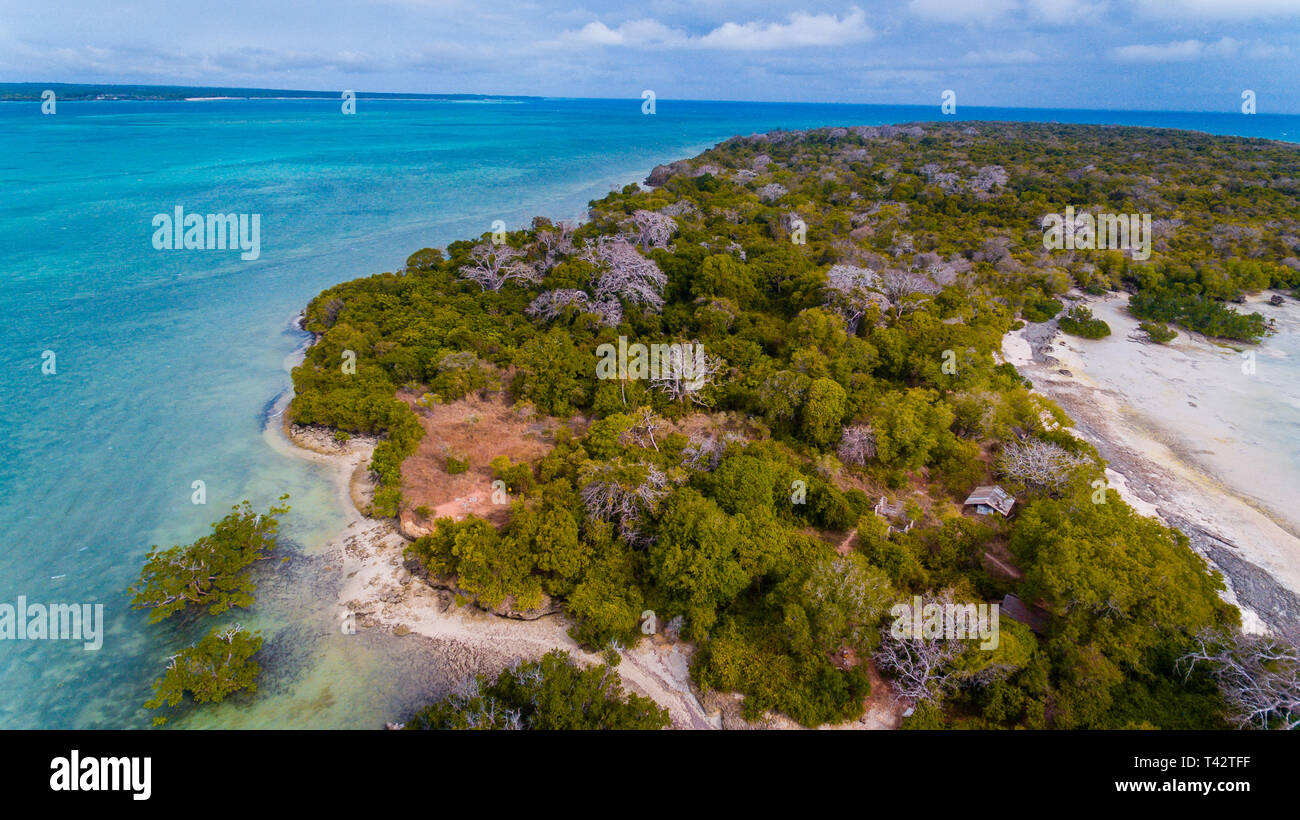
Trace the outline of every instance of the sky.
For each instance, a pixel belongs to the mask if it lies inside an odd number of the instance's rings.
[[[1300,113],[1300,0],[786,0],[584,0],[565,2],[456,0],[0,0],[0,82],[102,82],[400,92],[510,94],[638,99],[649,88],[658,98],[938,105],[945,89],[954,91],[959,105],[1062,108],[1239,111],[1244,90],[1254,91],[1258,113]]]

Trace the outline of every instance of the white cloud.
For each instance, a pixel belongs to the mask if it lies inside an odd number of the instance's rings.
[[[1273,46],[1258,41],[1250,45],[1229,37],[1224,37],[1214,43],[1194,39],[1158,44],[1137,44],[1115,48],[1112,52],[1115,59],[1124,62],[1147,62],[1154,63],[1177,62],[1211,58],[1229,59],[1242,56],[1246,59],[1261,60],[1289,56],[1290,48]]]
[[[627,22],[613,30],[599,21],[589,23],[577,32],[566,32],[561,35],[562,39],[597,45],[612,46],[630,45],[641,46],[685,45],[689,39],[684,32],[670,28],[654,20],[645,19]]]
[[[589,23],[577,31],[566,31],[560,35],[560,41],[605,46],[692,48],[710,50],[768,51],[794,48],[842,46],[866,41],[874,37],[874,31],[867,25],[865,13],[859,8],[854,7],[841,18],[831,14],[812,14],[797,12],[790,15],[787,23],[753,22],[739,23],[727,22],[700,36],[693,36],[650,19],[630,21],[614,29],[599,21]]]
[[[1137,0],[1136,7],[1139,13],[1148,17],[1171,19],[1232,20],[1248,20],[1273,17],[1287,17],[1300,18],[1300,4],[1293,0]]]
[[[860,8],[855,7],[841,19],[831,14],[810,14],[799,12],[792,14],[786,24],[752,22],[741,24],[727,22],[698,40],[701,47],[734,50],[770,50],[783,48],[819,46],[837,46],[863,42],[872,38],[875,34],[866,23],[865,14]]]
[[[1173,62],[1200,59],[1204,54],[1206,46],[1202,41],[1194,39],[1162,44],[1137,44],[1115,48],[1113,52],[1116,59],[1126,62]]]

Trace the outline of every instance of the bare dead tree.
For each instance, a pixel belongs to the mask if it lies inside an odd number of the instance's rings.
[[[461,278],[477,283],[485,291],[497,291],[509,281],[516,281],[532,283],[540,281],[540,275],[534,267],[522,260],[523,252],[508,245],[494,245],[490,243],[476,245],[470,252],[471,263],[461,267],[458,273]]]
[[[547,321],[552,320],[561,314],[567,306],[577,306],[586,310],[590,300],[588,294],[583,291],[574,289],[561,289],[544,292],[535,297],[525,310],[525,314]]]
[[[827,306],[845,318],[848,333],[852,335],[856,333],[858,325],[869,307],[874,304],[883,310],[888,308],[888,299],[880,292],[880,278],[873,269],[844,264],[832,265],[827,274]]]
[[[773,182],[759,188],[756,192],[760,199],[766,202],[772,202],[787,194],[787,189],[782,184]]]
[[[957,637],[915,637],[909,634],[894,637],[892,624],[881,629],[882,644],[873,657],[877,668],[891,673],[897,698],[915,703],[938,701],[946,694],[965,686],[984,685],[1005,677],[1015,670],[1004,663],[990,663],[977,669],[958,667],[955,662],[969,649],[969,643]],[[954,605],[954,589],[946,588],[928,601],[946,609]]]
[[[1004,187],[1010,178],[1007,172],[1001,165],[982,166],[967,183],[969,189],[980,198],[985,198]]]
[[[617,523],[621,534],[628,543],[637,544],[647,543],[649,539],[640,534],[636,527],[643,515],[653,512],[658,502],[668,491],[668,478],[660,469],[652,465],[627,465],[620,462],[601,462],[588,465],[583,472],[584,484],[580,494],[588,514],[592,519]]]
[[[656,438],[656,433],[668,427],[668,422],[648,407],[640,407],[631,416],[632,424],[623,435],[637,446],[643,447],[650,446],[657,452],[659,449]]]
[[[672,236],[677,230],[677,225],[674,219],[662,213],[641,209],[633,212],[631,220],[636,230],[636,243],[643,249],[648,250],[654,248],[666,248]]]
[[[547,272],[565,258],[575,252],[573,241],[574,226],[567,222],[559,222],[553,226],[537,231],[537,243],[542,255],[542,269]]]
[[[591,303],[591,312],[597,315],[603,324],[610,327],[616,327],[623,322],[623,309],[621,304],[616,298],[608,297],[599,301]]]
[[[941,289],[946,286],[954,284],[957,281],[958,273],[952,265],[942,262],[926,266],[926,274],[933,283]]]
[[[954,661],[966,650],[961,640],[946,638],[932,638],[894,637],[889,627],[881,630],[882,642],[874,657],[876,667],[891,674],[896,697],[913,703],[936,702],[949,692],[959,688],[960,676],[952,670]]]
[[[869,424],[856,424],[844,428],[842,437],[837,449],[837,455],[843,463],[862,466],[875,457],[877,452],[875,435]]]
[[[651,387],[664,393],[675,401],[691,401],[700,405],[708,406],[703,390],[720,381],[725,365],[723,360],[707,353],[701,344],[695,343],[690,345],[674,344],[670,346],[666,357],[660,356],[658,374],[652,374]]]
[[[887,269],[881,275],[880,290],[888,299],[894,310],[895,318],[899,318],[905,313],[912,312],[926,302],[930,296],[938,293],[942,289],[922,272],[897,269]]]
[[[733,442],[746,440],[738,433],[726,433],[721,436],[703,436],[693,435],[684,449],[682,455],[682,466],[690,470],[710,472],[716,469],[720,463],[723,454],[727,446]]]
[[[1075,470],[1089,463],[1086,458],[1072,454],[1057,444],[1034,438],[1006,444],[998,458],[997,465],[1000,473],[1008,478],[1020,481],[1029,487],[1049,491],[1056,491],[1062,488]]]
[[[1197,647],[1181,659],[1189,675],[1198,663],[1208,664],[1209,670],[1229,708],[1229,717],[1241,727],[1300,729],[1300,633],[1292,629],[1278,635],[1247,635],[1236,629],[1224,635],[1206,629],[1196,636]]]
[[[611,298],[645,306],[656,312],[662,308],[664,301],[662,294],[668,278],[654,261],[642,256],[626,238],[621,237],[603,237],[593,246],[587,248],[582,256],[596,266],[599,271],[595,284],[594,299],[600,303]]]

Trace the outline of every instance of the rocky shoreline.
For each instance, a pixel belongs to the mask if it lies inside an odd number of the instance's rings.
[[[323,560],[343,578],[337,600],[337,617],[342,628],[383,630],[396,637],[421,636],[432,639],[440,654],[452,647],[467,680],[474,674],[495,674],[516,661],[537,659],[552,649],[565,650],[581,662],[600,663],[603,656],[582,650],[568,635],[568,623],[556,606],[541,612],[488,612],[460,599],[453,585],[438,579],[428,579],[404,554],[408,542],[392,519],[369,519],[362,514],[375,489],[367,466],[377,440],[360,435],[340,442],[329,429],[291,424],[286,418],[272,426],[285,450],[330,467],[349,524],[327,545]],[[710,729],[724,726],[722,703],[706,710],[689,677],[690,646],[653,636],[622,652],[618,671],[627,689],[649,697],[668,710],[674,728]]]
[[[1034,385],[1034,389],[1057,402],[1074,421],[1073,431],[1096,447],[1117,479],[1110,482],[1138,512],[1154,516],[1187,535],[1192,547],[1224,575],[1229,589],[1228,599],[1243,610],[1243,626],[1249,631],[1280,630],[1300,624],[1300,593],[1260,563],[1276,557],[1276,550],[1266,555],[1263,544],[1295,539],[1251,504],[1185,458],[1155,430],[1143,429],[1123,402],[1124,397],[1088,383],[1083,373],[1072,372],[1056,354],[1064,353],[1065,338],[1054,320],[1014,330],[1004,342],[1004,354]],[[1258,528],[1271,531],[1262,536],[1254,527],[1242,532],[1230,530],[1210,512],[1231,505],[1248,509],[1238,517],[1254,514]]]

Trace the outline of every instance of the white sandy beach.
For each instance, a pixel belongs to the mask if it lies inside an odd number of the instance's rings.
[[[1096,446],[1110,464],[1111,485],[1139,511],[1185,531],[1195,546],[1226,574],[1249,629],[1295,620],[1300,581],[1300,521],[1295,502],[1298,496],[1295,427],[1277,429],[1279,424],[1300,424],[1300,402],[1291,350],[1300,340],[1300,305],[1289,298],[1282,308],[1261,304],[1268,297],[1256,297],[1247,308],[1277,319],[1278,334],[1254,349],[1255,372],[1242,372],[1245,361],[1237,351],[1182,332],[1170,345],[1145,344],[1130,338],[1139,323],[1125,312],[1125,294],[1087,300],[1095,315],[1109,323],[1113,334],[1104,340],[1086,340],[1058,333],[1044,344],[1044,326],[1031,326],[1006,336],[1002,354],[1043,393],[1057,401],[1075,421],[1076,432]]]

